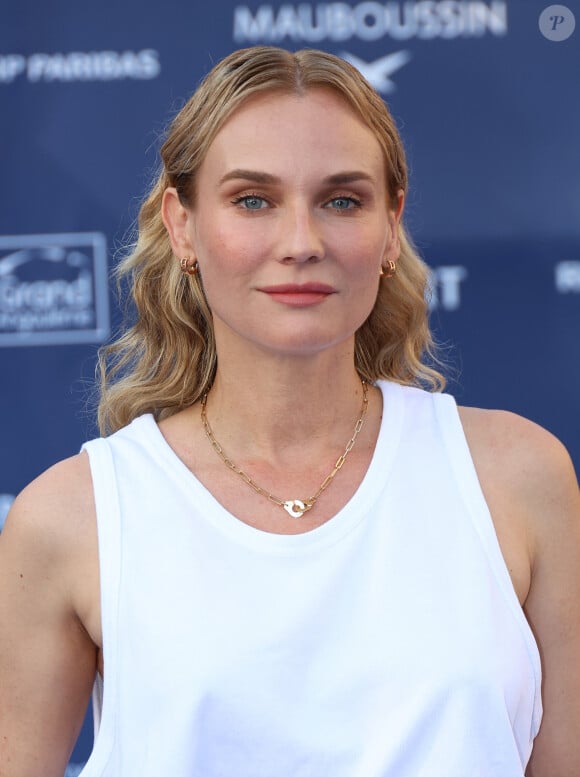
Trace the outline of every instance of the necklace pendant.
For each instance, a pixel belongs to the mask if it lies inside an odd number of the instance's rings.
[[[302,502],[302,501],[297,499],[295,500],[288,500],[283,503],[283,507],[292,518],[300,518],[311,506],[311,504]]]

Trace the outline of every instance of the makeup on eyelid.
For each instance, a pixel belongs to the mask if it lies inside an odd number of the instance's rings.
[[[328,199],[323,205],[323,207],[331,207],[338,211],[344,211],[362,208],[365,203],[360,197],[352,195],[340,194]],[[249,205],[250,200],[261,201],[267,205],[271,204],[270,198],[256,193],[247,193],[235,197],[230,200],[232,205],[238,205],[245,204]],[[253,211],[265,210],[266,208],[261,205],[258,207],[251,207],[241,208],[244,210]],[[354,207],[338,207],[330,204],[341,201]]]

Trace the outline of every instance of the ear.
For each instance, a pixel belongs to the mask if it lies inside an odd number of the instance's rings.
[[[397,204],[395,209],[388,208],[389,236],[387,250],[385,256],[386,261],[391,260],[397,262],[401,251],[399,233],[399,227],[403,212],[405,201],[405,194],[402,189],[397,192]]]
[[[181,203],[176,189],[172,187],[168,187],[163,194],[161,213],[163,221],[168,233],[174,255],[179,258],[195,254],[192,239],[192,213]]]

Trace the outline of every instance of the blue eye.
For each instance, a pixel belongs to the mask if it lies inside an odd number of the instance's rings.
[[[247,195],[238,198],[234,200],[234,204],[238,204],[242,206],[243,209],[250,210],[258,210],[266,207],[267,203],[263,198],[256,195]]]
[[[349,210],[361,206],[361,202],[353,197],[345,197],[338,197],[334,198],[328,202],[329,206],[337,210]]]

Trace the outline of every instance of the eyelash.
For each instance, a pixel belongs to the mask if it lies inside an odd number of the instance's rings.
[[[233,205],[239,205],[245,201],[252,199],[261,200],[265,202],[269,202],[268,199],[263,196],[256,193],[249,193],[233,198],[231,201]],[[339,195],[331,198],[326,204],[339,200],[343,200],[352,203],[355,209],[361,208],[363,204],[361,200],[351,195]],[[340,211],[352,210],[350,208],[335,208],[335,210]],[[250,209],[252,208],[247,208],[247,210],[260,210],[263,208]]]
[[[267,198],[263,197],[263,196],[256,193],[249,193],[247,194],[241,195],[231,200],[232,204],[237,205],[241,204],[246,200],[254,199],[261,200],[265,202],[268,202]],[[247,210],[253,210],[252,208]],[[259,208],[254,210],[260,210]]]
[[[353,204],[355,209],[361,208],[363,204],[361,200],[351,195],[340,195],[332,198],[329,202],[332,202],[338,200],[344,200],[349,202]],[[335,210],[350,210],[350,208],[344,208],[338,209]]]

